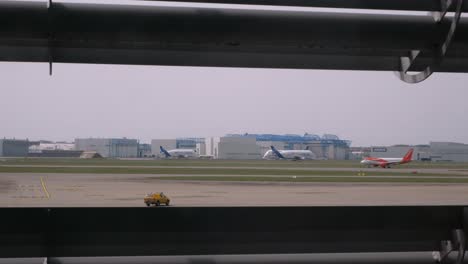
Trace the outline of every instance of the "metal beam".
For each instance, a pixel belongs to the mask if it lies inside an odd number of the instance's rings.
[[[431,17],[393,15],[345,14],[314,12],[296,12],[228,9],[218,8],[134,6],[100,4],[54,3],[53,11],[49,12],[44,4],[29,2],[0,2],[0,61],[50,62],[52,57],[52,62],[198,66],[319,69],[374,70],[400,71],[399,58],[406,55],[410,50],[421,50],[421,55],[411,69],[420,70],[432,60],[431,53],[435,45],[442,43],[448,29],[450,20],[445,20],[439,24],[434,23]],[[468,72],[468,19],[462,18],[446,58],[438,71],[447,72]]]
[[[400,207],[396,206],[382,207],[194,207],[142,208],[0,208],[0,258],[36,257],[132,256],[191,255],[248,254],[277,254],[310,253],[439,251],[442,241],[451,239],[452,231],[465,227],[464,208],[459,206],[420,206]]]
[[[294,6],[309,7],[332,8],[368,9],[385,10],[417,11],[439,11],[441,0],[163,0],[166,2],[179,2],[200,3],[223,4],[261,5],[280,6]],[[463,4],[463,11],[468,13],[468,3]],[[156,2],[159,0],[147,0],[146,1]],[[453,8],[449,10],[453,11]]]

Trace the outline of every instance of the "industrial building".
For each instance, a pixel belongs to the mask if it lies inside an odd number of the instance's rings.
[[[33,145],[29,147],[29,151],[30,153],[39,152],[43,150],[75,150],[75,145],[74,143],[64,142],[54,142],[50,141],[40,140],[38,144]]]
[[[260,151],[260,147],[256,143],[256,137],[232,136],[228,136],[224,137],[221,137],[218,144],[218,154],[217,159],[237,159],[241,160],[258,159],[262,158]]]
[[[371,147],[350,147],[349,151],[349,155],[348,159],[351,160],[361,160],[366,157],[368,157],[370,152],[371,152]]]
[[[39,142],[35,142],[27,140],[9,139],[0,139],[0,156],[5,157],[25,157],[28,155],[29,149],[30,146],[39,144]]]
[[[151,157],[153,156],[152,151],[151,144],[138,144],[138,157],[142,158]]]
[[[40,140],[38,144],[33,145],[29,147],[28,157],[64,157],[68,158],[79,157],[83,152],[79,150],[75,150],[75,144],[66,142],[56,142]]]
[[[431,155],[430,159],[434,161],[443,161],[464,162],[468,162],[468,144],[449,142],[430,142]]]
[[[214,158],[217,158],[218,156],[218,146],[220,141],[220,137],[210,137],[205,140],[206,150],[206,155],[208,155]]]
[[[414,149],[412,160],[429,160],[431,155],[431,150],[429,145],[396,145],[392,146],[371,146],[370,149],[369,155],[373,157],[392,158],[397,158],[402,157],[408,152],[410,148]]]
[[[319,159],[343,160],[349,158],[349,149],[351,142],[347,140],[341,140],[337,135],[326,134],[321,137],[320,136],[307,133],[303,135],[289,134],[285,135],[265,134],[249,134],[237,135],[235,134],[227,135],[227,137],[232,137],[251,138],[255,139],[255,143],[258,147],[258,150],[261,157],[273,146],[278,149],[285,150],[300,150],[308,147],[316,156]],[[219,146],[219,151],[229,152],[229,150],[221,150],[221,146]]]
[[[75,146],[76,150],[87,151],[94,151],[98,153],[103,157],[110,158],[136,158],[138,155],[138,140],[134,139],[120,138],[83,138],[79,139],[75,139]]]
[[[176,145],[178,149],[195,149],[198,154],[201,155],[206,155],[206,139],[204,138],[190,137],[188,138],[177,138],[176,141]]]
[[[77,138],[74,143],[43,141],[35,141],[12,139],[0,139],[0,157],[79,157],[84,152],[97,152],[101,157],[116,158],[160,157],[160,145],[168,150],[175,149],[194,149],[202,158],[231,159],[247,160],[252,159],[261,159],[266,152],[273,146],[279,150],[300,150],[308,148],[313,152],[317,159],[338,160],[344,160],[349,159],[358,160],[368,156],[387,158],[394,158],[403,157],[410,148],[414,148],[413,160],[426,161],[437,161],[468,162],[468,144],[452,142],[431,142],[425,145],[403,145],[360,147],[350,147],[351,141],[341,139],[337,136],[329,134],[320,136],[307,133],[303,135],[289,134],[284,135],[266,134],[229,134],[223,137],[211,137],[207,138],[189,137],[170,139],[153,139],[150,144],[139,144],[138,139],[116,138]]]
[[[369,155],[375,157],[379,157],[386,158],[395,157],[393,158],[403,157],[410,148],[414,148],[413,160],[428,161],[443,161],[464,162],[468,162],[468,144],[449,142],[430,142],[430,145],[413,145],[415,146],[407,145],[381,146],[371,146]]]

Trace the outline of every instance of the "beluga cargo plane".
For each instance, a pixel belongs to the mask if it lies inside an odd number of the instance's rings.
[[[405,155],[403,158],[381,158],[369,157],[365,158],[360,162],[362,165],[366,165],[369,167],[373,166],[374,167],[390,168],[391,166],[408,163],[411,162],[413,153],[413,149],[410,149]]]
[[[160,153],[164,154],[164,157],[169,159],[173,158],[177,159],[178,158],[198,158],[198,155],[195,149],[178,149],[166,150],[164,147],[160,146]]]
[[[310,151],[308,146],[305,150],[278,150],[273,146],[271,146],[271,150],[269,150],[264,154],[263,159],[278,160],[278,159],[287,160],[312,160],[316,158],[315,154],[311,151]]]

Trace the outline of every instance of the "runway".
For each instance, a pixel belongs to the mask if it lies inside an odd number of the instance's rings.
[[[177,181],[157,179],[160,175],[128,174],[73,174],[55,173],[51,174],[43,173],[0,173],[0,207],[41,207],[45,206],[60,207],[74,207],[89,206],[93,207],[108,206],[143,206],[143,195],[152,192],[164,192],[171,198],[172,206],[312,206],[395,205],[464,205],[468,203],[468,184],[382,183],[315,183],[293,182],[232,182],[210,181]]]

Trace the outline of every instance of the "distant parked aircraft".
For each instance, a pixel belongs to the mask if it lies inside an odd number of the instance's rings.
[[[375,167],[379,166],[383,168],[389,168],[394,165],[397,165],[411,162],[413,153],[413,149],[410,149],[405,155],[403,158],[380,158],[370,157],[364,158],[361,162],[361,164],[366,165],[369,167],[373,166]]]
[[[163,155],[164,153],[165,158],[196,158],[199,156],[198,155],[194,149],[177,149],[167,150],[161,146],[160,147],[160,151]]]
[[[311,151],[310,151],[308,146],[305,150],[278,150],[273,146],[271,146],[271,150],[268,150],[263,157],[263,159],[275,159],[296,160],[307,160],[314,159],[316,158],[315,154]]]

